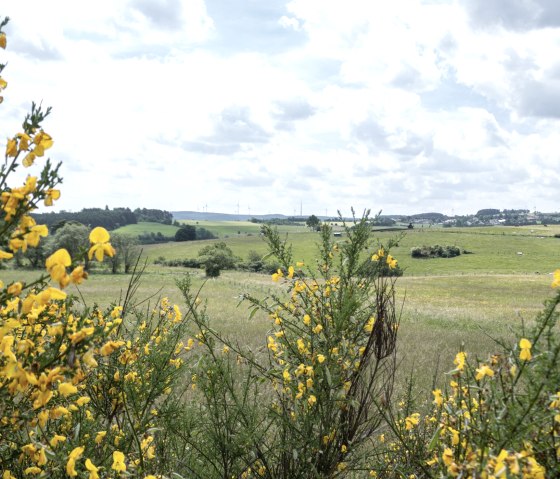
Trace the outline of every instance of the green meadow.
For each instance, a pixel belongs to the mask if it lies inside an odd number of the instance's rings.
[[[405,272],[397,281],[398,297],[402,305],[399,351],[402,375],[414,370],[423,384],[428,388],[436,363],[442,370],[450,369],[454,355],[462,347],[473,354],[484,356],[493,351],[493,337],[515,340],[524,324],[530,324],[547,297],[551,295],[552,272],[560,266],[560,239],[554,237],[560,228],[429,228],[425,227],[406,231],[401,237],[396,232],[376,232],[378,244],[386,244],[391,239],[398,238],[398,245],[391,250]],[[246,305],[239,302],[240,293],[247,292],[263,298],[273,292],[281,294],[287,287],[280,283],[273,283],[269,275],[225,270],[218,279],[206,280],[203,270],[165,267],[153,264],[156,258],[175,259],[196,257],[202,247],[215,241],[225,241],[239,257],[246,259],[250,250],[266,254],[267,247],[258,233],[259,225],[247,224],[255,228],[252,234],[232,234],[218,240],[164,243],[144,246],[142,251],[148,265],[134,301],[143,307],[151,307],[161,295],[180,305],[182,300],[174,282],[189,272],[194,279],[194,285],[201,288],[200,297],[207,302],[208,314],[214,327],[256,349],[263,347],[270,324],[268,318],[257,315],[250,320]],[[69,287],[69,292],[83,298],[88,305],[96,303],[106,306],[124,296],[130,276],[94,271],[79,290],[74,286]],[[295,260],[302,260],[312,267],[317,248],[318,234],[299,227],[283,227],[293,247]],[[410,256],[410,247],[435,244],[453,245],[470,252],[454,258],[414,259]],[[241,228],[226,222],[210,226],[199,222],[199,226],[223,233]],[[3,271],[4,283],[15,277],[22,278],[22,272]],[[37,272],[24,272],[23,279],[28,281],[37,276]],[[139,232],[145,224],[133,225]]]

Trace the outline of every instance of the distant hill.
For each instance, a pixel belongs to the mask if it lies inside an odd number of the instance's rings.
[[[282,219],[287,219],[288,216],[280,214],[254,215],[242,214],[232,214],[208,212],[182,211],[172,211],[173,218],[176,220],[186,220],[209,221],[248,221],[252,218],[255,218],[259,220]]]

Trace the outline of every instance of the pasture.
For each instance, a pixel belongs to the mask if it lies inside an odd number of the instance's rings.
[[[429,389],[435,365],[444,370],[450,369],[453,357],[462,346],[470,353],[484,356],[493,350],[493,338],[516,338],[524,323],[530,323],[541,308],[543,301],[552,294],[550,286],[552,271],[560,266],[560,239],[554,237],[560,228],[516,228],[501,227],[464,229],[418,228],[405,232],[392,252],[406,272],[397,282],[397,292],[402,304],[399,350],[401,365],[400,374],[404,376],[414,370],[419,383]],[[181,306],[182,300],[174,282],[188,272],[193,276],[195,288],[202,287],[200,297],[206,301],[212,326],[256,349],[262,348],[270,325],[268,317],[256,315],[250,321],[246,306],[239,302],[240,294],[246,292],[263,298],[273,293],[282,294],[286,287],[280,283],[273,283],[268,275],[235,271],[224,271],[219,278],[206,281],[203,270],[164,267],[152,264],[156,258],[175,259],[196,257],[200,248],[216,240],[172,243],[143,246],[143,252],[148,264],[135,300],[141,307],[152,307],[159,296],[166,296]],[[97,303],[104,307],[124,296],[130,276],[122,274],[113,275],[95,271],[79,289],[72,285],[67,291],[83,298],[88,306]],[[312,266],[317,248],[318,234],[305,229],[285,227],[293,244],[294,260],[302,260]],[[471,252],[455,258],[413,259],[410,255],[410,247],[424,245],[454,245]],[[258,234],[248,235],[234,235],[218,241],[225,241],[235,254],[246,260],[250,250],[265,254],[268,249]],[[16,277],[29,281],[37,276],[37,272],[4,271],[2,276],[5,283]],[[385,244],[395,236],[395,232],[376,232],[379,244]],[[229,231],[233,225],[223,225],[222,232]]]

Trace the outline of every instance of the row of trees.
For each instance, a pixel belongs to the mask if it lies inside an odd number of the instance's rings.
[[[110,209],[106,207],[104,208],[85,208],[78,212],[70,212],[66,211],[43,213],[33,213],[32,216],[38,224],[45,224],[52,230],[62,225],[68,221],[72,221],[95,227],[100,226],[105,228],[111,230],[130,224],[136,224],[139,222],[155,222],[168,225],[173,224],[173,217],[171,213],[167,211],[156,209],[136,209],[133,211],[129,208],[116,208]]]

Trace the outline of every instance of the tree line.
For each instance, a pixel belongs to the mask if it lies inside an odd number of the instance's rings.
[[[39,213],[33,213],[32,216],[38,224],[45,224],[51,229],[64,224],[64,222],[72,221],[93,227],[101,226],[109,230],[115,229],[130,224],[136,224],[139,222],[155,222],[169,225],[173,223],[173,215],[168,211],[156,209],[138,208],[134,210],[127,208],[120,207],[111,209],[106,207],[104,208],[85,208],[78,212],[71,212],[63,210],[59,212]]]

